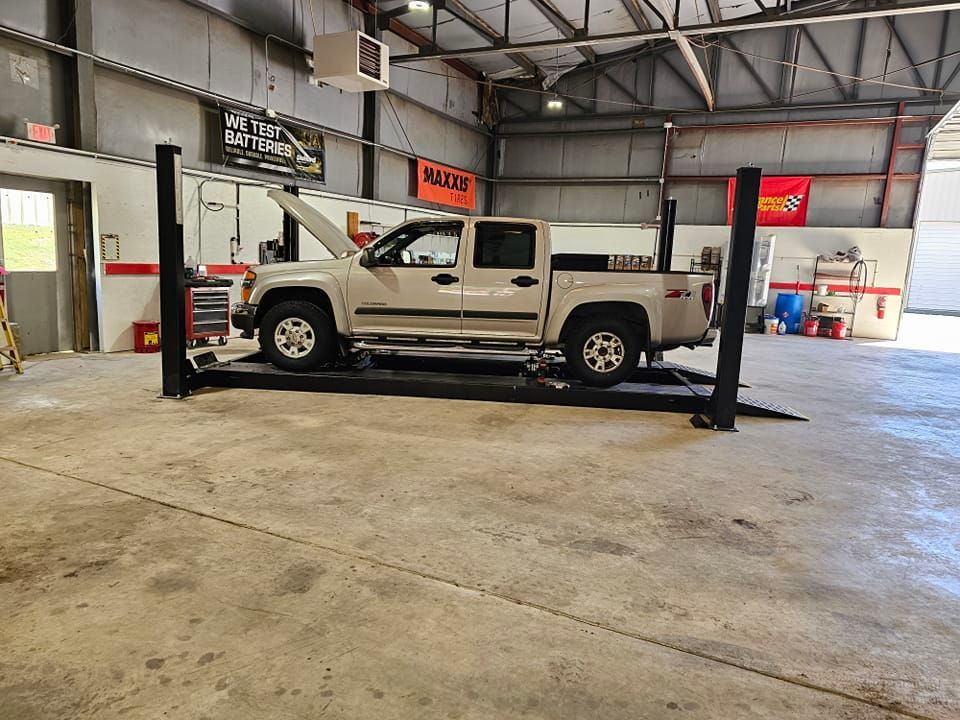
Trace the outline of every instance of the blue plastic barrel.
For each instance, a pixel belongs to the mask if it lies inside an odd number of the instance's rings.
[[[801,332],[801,326],[804,304],[804,296],[792,293],[779,293],[777,299],[775,310],[775,314],[778,319],[782,319],[785,323],[787,327],[787,332],[794,334]]]

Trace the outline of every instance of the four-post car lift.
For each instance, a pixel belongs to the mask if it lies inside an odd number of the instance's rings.
[[[612,388],[593,388],[563,377],[563,365],[476,354],[461,354],[449,357],[406,355],[372,355],[361,363],[306,373],[289,373],[267,363],[260,352],[222,363],[212,351],[187,359],[184,319],[183,227],[180,148],[172,145],[157,145],[157,171],[163,398],[184,398],[203,387],[268,389],[338,393],[392,395],[689,413],[694,426],[719,430],[735,430],[737,414],[771,418],[808,419],[790,408],[742,396],[739,392],[744,323],[761,173],[760,168],[740,168],[737,175],[736,196],[716,375],[658,359],[649,367],[642,365],[628,381]],[[671,200],[661,232],[658,256],[659,269],[670,269],[676,201]]]

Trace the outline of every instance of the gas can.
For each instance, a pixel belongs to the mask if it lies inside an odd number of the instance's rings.
[[[804,323],[804,335],[810,337],[817,337],[819,330],[819,320],[815,318],[813,319],[807,319]]]
[[[133,321],[134,343],[134,350],[138,353],[154,353],[160,351],[159,322],[151,321]]]

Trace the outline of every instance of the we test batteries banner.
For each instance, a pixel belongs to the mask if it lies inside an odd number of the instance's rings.
[[[780,176],[776,177],[762,177],[757,217],[757,226],[805,226],[806,222],[811,180],[811,176]],[[728,181],[727,204],[727,224],[732,224],[736,179],[731,177]]]
[[[232,164],[252,166],[266,170],[291,172],[304,175],[320,182],[324,182],[324,142],[322,133],[309,129],[285,126],[275,119],[244,111],[220,106],[221,137],[224,160]]]

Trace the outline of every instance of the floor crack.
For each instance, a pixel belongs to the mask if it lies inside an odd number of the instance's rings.
[[[100,482],[53,470],[0,455],[0,460],[22,467],[93,486],[155,504],[162,507],[300,545],[324,551],[348,559],[391,570],[502,601],[528,608],[561,619],[605,631],[623,637],[653,645],[799,687],[830,695],[918,720],[935,720],[929,716],[908,710],[895,701],[887,703],[808,681],[801,678],[783,675],[645,635],[613,626],[600,621],[580,616],[528,600],[462,583],[450,578],[444,577],[369,555],[324,544],[252,525],[248,523],[201,511]]]

